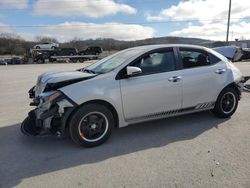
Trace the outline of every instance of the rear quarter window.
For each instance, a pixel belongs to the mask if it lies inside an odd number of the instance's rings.
[[[210,53],[208,55],[209,61],[211,65],[215,64],[221,61],[221,59],[214,55]]]
[[[221,59],[210,52],[205,50],[198,49],[192,48],[180,48],[180,53],[182,60],[183,68],[185,69],[198,67],[207,66],[213,65],[221,61]]]

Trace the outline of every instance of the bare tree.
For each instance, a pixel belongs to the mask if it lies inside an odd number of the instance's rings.
[[[40,36],[36,36],[35,40],[40,43],[49,42],[53,42],[58,43],[57,39],[53,38],[54,37]]]

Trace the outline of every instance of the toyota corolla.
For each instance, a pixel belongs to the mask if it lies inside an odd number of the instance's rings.
[[[99,145],[106,141],[111,135],[113,128],[126,126],[130,124],[202,111],[211,111],[218,117],[223,118],[227,118],[233,115],[237,108],[238,102],[240,100],[243,83],[243,78],[241,72],[226,58],[213,50],[204,47],[189,45],[149,45],[125,49],[105,58],[94,64],[76,71],[62,72],[51,72],[45,73],[39,76],[36,84],[29,92],[30,98],[34,98],[31,104],[37,107],[28,114],[30,115],[22,122],[21,129],[24,134],[36,136],[52,135],[63,136],[68,131],[70,136],[75,143],[87,147],[91,147]]]

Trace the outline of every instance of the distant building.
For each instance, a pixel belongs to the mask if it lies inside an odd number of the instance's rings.
[[[230,44],[233,45],[243,48],[250,48],[250,40],[236,40],[234,41],[230,41]]]

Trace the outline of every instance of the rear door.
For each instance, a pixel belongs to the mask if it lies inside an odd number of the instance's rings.
[[[166,49],[161,49],[145,54],[141,57],[134,61],[130,66],[136,66],[142,69],[142,74],[138,75],[138,76],[122,79],[120,81],[121,92],[125,119],[128,121],[142,120],[145,119],[158,118],[176,112],[176,110],[181,108],[182,96],[182,80],[180,76],[181,71],[176,69],[176,61],[174,52],[172,48]]]
[[[212,54],[204,50],[192,48],[179,48],[179,52],[182,63],[182,69],[181,74],[183,78],[183,101],[182,108],[196,107],[196,109],[201,108],[207,108],[212,107],[218,96],[220,92],[224,87],[226,80],[226,75],[227,68],[224,62],[223,62],[218,58]]]

